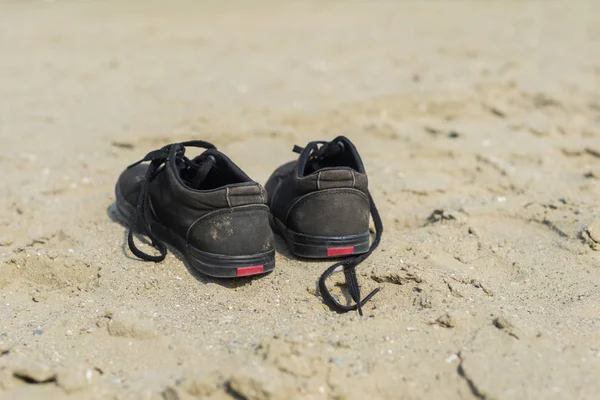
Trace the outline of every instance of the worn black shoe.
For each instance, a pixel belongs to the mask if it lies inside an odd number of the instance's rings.
[[[319,281],[319,288],[324,301],[333,309],[341,312],[357,310],[362,314],[361,307],[380,289],[377,289],[361,300],[360,292],[354,268],[369,256],[379,244],[383,229],[381,219],[368,189],[368,180],[362,161],[354,145],[346,137],[340,136],[329,142],[317,141],[311,142],[304,148],[295,146],[294,151],[301,154],[298,160],[283,165],[276,170],[265,185],[269,195],[268,203],[271,209],[274,229],[285,238],[291,252],[297,256],[311,258],[348,257],[329,268],[323,273]],[[331,294],[325,284],[326,279],[339,268],[343,268],[350,295],[356,304],[348,306],[340,304]],[[374,221],[375,229],[375,238],[370,244],[369,218],[371,214]]]
[[[266,203],[266,193],[261,185],[253,181],[227,157],[216,149],[214,145],[199,140],[168,145],[150,153],[143,159],[130,166],[121,174],[116,185],[116,207],[130,222],[128,241],[129,247],[136,256],[147,261],[161,262],[167,254],[166,242],[182,252],[189,265],[204,274],[215,277],[239,277],[265,273],[273,270],[275,262],[274,238],[269,223],[269,209]],[[133,234],[134,230],[148,237],[158,254],[148,254],[136,247]],[[208,149],[191,161],[185,155],[186,148],[190,146]]]

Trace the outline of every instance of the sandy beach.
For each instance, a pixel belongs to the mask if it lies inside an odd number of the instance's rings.
[[[0,3],[0,358],[0,399],[249,399],[599,399],[600,386],[600,1],[539,1],[265,2],[161,2],[50,2],[12,1]],[[321,301],[315,282],[330,262],[308,262],[294,258],[279,237],[275,272],[265,276],[224,282],[190,272],[174,253],[158,264],[139,261],[126,249],[126,231],[114,213],[114,183],[123,169],[152,150],[177,141],[196,139],[211,141],[254,179],[263,185],[276,167],[295,158],[292,147],[313,140],[330,140],[343,133],[357,145],[369,175],[369,186],[386,227],[380,248],[357,269],[363,292],[383,288],[365,307],[365,315],[332,313]],[[336,276],[336,292],[341,295],[343,276]]]

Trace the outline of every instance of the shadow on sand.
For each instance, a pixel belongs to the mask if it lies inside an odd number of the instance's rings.
[[[173,246],[166,244],[168,251],[174,255],[179,261],[183,263],[190,274],[198,281],[204,284],[209,283],[214,283],[224,287],[234,289],[247,284],[251,281],[265,276],[271,273],[246,277],[242,277],[234,279],[228,278],[215,278],[203,274],[191,267],[183,255]],[[131,254],[128,245],[128,232],[130,223],[118,210],[114,202],[107,208],[107,215],[112,221],[119,224],[125,228],[123,235],[123,242],[121,248],[122,254],[127,258],[132,260],[143,261]],[[151,245],[146,237],[137,233],[134,233],[135,240],[146,245]]]
[[[209,283],[214,283],[227,288],[234,289],[245,285],[253,280],[261,278],[271,274],[272,272],[263,275],[259,275],[248,277],[242,277],[233,279],[229,278],[216,278],[205,275],[201,273],[189,265],[184,256],[173,246],[167,244],[168,249],[179,261],[183,263],[190,274],[198,281],[204,284]],[[122,253],[127,259],[143,261],[131,254],[128,247],[128,233],[130,222],[118,210],[114,201],[107,209],[107,214],[111,221],[119,224],[125,228],[123,235],[123,242],[121,248]],[[323,260],[299,258],[293,255],[290,251],[284,239],[279,235],[275,233],[275,251],[287,259],[301,261],[308,264],[318,264],[323,262]],[[335,286],[340,286],[341,292],[347,303],[349,305],[352,301],[345,285],[338,284]],[[134,239],[146,245],[151,245],[146,237],[134,232]],[[315,275],[315,285],[318,294],[318,279]],[[331,263],[339,261],[332,258]],[[314,271],[320,275],[320,271]]]

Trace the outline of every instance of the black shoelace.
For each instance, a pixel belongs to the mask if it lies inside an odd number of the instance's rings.
[[[205,162],[197,164],[189,160],[185,155],[185,146],[204,148],[207,149],[213,149],[216,147],[210,143],[203,141],[198,140],[172,144],[149,153],[141,160],[129,166],[128,169],[136,166],[144,162],[150,162],[144,178],[142,182],[140,192],[138,196],[135,210],[131,218],[128,236],[128,246],[134,255],[145,261],[160,262],[166,257],[167,251],[167,246],[152,233],[148,220],[149,220],[150,210],[147,193],[150,181],[160,172],[160,167],[171,159],[175,159],[176,163],[197,169],[193,182],[198,185],[203,180],[214,165],[216,160],[211,156],[207,157]],[[134,241],[134,228],[140,223],[141,233],[148,237],[151,241],[151,246],[158,250],[159,254],[157,255],[148,254],[138,248]]]
[[[363,315],[362,308],[372,297],[380,291],[380,287],[369,293],[364,299],[361,299],[360,287],[356,275],[356,266],[367,259],[370,255],[379,245],[383,231],[383,225],[380,216],[373,199],[370,193],[368,193],[370,208],[370,212],[374,222],[375,230],[375,237],[369,249],[366,253],[353,257],[345,259],[333,265],[324,271],[319,279],[318,284],[319,290],[324,301],[329,307],[338,312],[346,312],[354,310],[358,310],[359,315]],[[338,141],[330,142],[320,142],[311,142],[305,147],[311,149],[311,154],[308,162],[313,164],[315,170],[318,170],[322,159],[330,155],[340,152],[344,150],[344,144]],[[341,268],[343,269],[347,287],[350,295],[355,304],[351,305],[344,305],[337,301],[328,288],[325,281],[335,272]],[[295,145],[293,151],[301,154],[305,149]]]

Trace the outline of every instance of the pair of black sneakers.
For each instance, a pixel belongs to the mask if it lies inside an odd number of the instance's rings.
[[[177,248],[191,267],[205,275],[221,278],[243,277],[271,272],[275,265],[275,242],[272,228],[284,238],[294,256],[309,258],[344,258],[323,272],[318,284],[321,295],[327,305],[339,312],[357,310],[362,314],[361,308],[378,290],[361,299],[355,268],[378,246],[383,229],[380,217],[368,189],[367,175],[357,150],[347,137],[340,136],[329,142],[311,142],[304,148],[295,146],[294,151],[300,154],[298,160],[283,165],[276,170],[263,188],[213,145],[202,140],[171,144],[151,152],[123,172],[116,185],[116,207],[130,222],[127,244],[135,256],[147,261],[161,262],[167,254],[166,242]],[[345,305],[336,300],[326,286],[326,279],[336,270],[343,270],[349,293],[355,304]],[[134,243],[134,231],[147,236],[157,253],[148,255]],[[206,149],[198,156],[190,160],[185,154],[188,146]],[[369,227],[370,215],[375,224],[375,236],[372,242]]]

